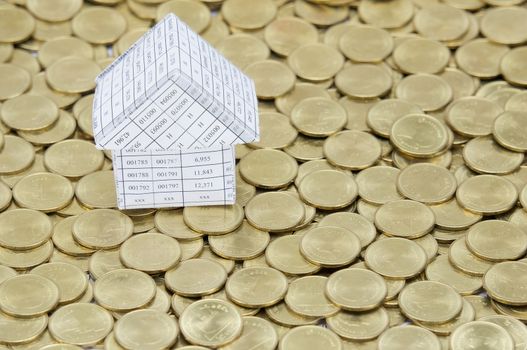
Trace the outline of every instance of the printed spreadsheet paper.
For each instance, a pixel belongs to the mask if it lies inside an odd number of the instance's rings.
[[[119,209],[202,205],[233,204],[235,200],[235,168],[234,145],[259,141],[257,100],[253,81],[233,65],[173,14],[169,14],[142,37],[129,49],[99,75],[93,103],[93,126],[95,142],[98,148],[112,151],[113,162]]]
[[[159,208],[164,207],[203,205],[218,205],[231,204],[235,202],[235,159],[233,147],[210,149],[206,151],[158,151],[136,150],[113,152],[113,162],[119,207],[129,209],[151,207]]]

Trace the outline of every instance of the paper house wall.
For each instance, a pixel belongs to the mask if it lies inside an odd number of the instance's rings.
[[[98,76],[93,105],[93,127],[96,146],[101,149],[112,150],[119,208],[165,207],[191,205],[233,204],[235,200],[234,145],[257,141],[259,137],[257,99],[253,82],[173,14],[169,14],[142,37]]]

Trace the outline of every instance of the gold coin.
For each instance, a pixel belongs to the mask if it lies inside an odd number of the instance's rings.
[[[132,235],[133,223],[129,217],[116,210],[106,209],[96,209],[82,214],[78,217],[74,224],[72,229],[73,237],[77,242],[86,247],[94,249],[111,249],[119,246]]]
[[[442,283],[431,281],[419,281],[408,285],[400,292],[398,299],[401,310],[405,315],[411,319],[419,322],[436,323],[444,323],[449,321],[461,313],[463,300],[459,294],[451,287]]]
[[[177,294],[173,294],[171,300],[171,307],[173,311],[177,317],[180,317],[184,310],[190,305],[199,299],[188,298],[180,296]]]
[[[205,245],[200,253],[197,257],[201,259],[206,259],[215,262],[219,263],[224,268],[227,273],[227,274],[231,274],[233,271],[235,267],[235,263],[233,260],[225,259],[217,255],[212,251],[208,245]]]
[[[226,21],[227,22],[234,27],[244,29],[257,29],[265,26],[275,18],[277,11],[277,7],[272,0],[265,0],[255,3],[249,0],[226,0],[221,7],[221,13]]]
[[[418,37],[412,37],[397,45],[393,53],[393,58],[398,67],[404,72],[409,74],[424,73],[435,74],[441,72],[447,65],[450,59],[450,52],[446,46],[435,40]]]
[[[0,246],[15,250],[24,250],[36,248],[46,243],[51,236],[53,226],[51,221],[48,216],[38,211],[29,209],[16,209],[9,210],[0,214]]]
[[[336,49],[328,45],[317,43],[307,44],[299,47],[290,54],[287,59],[287,63],[298,77],[311,81],[318,82],[333,78],[342,67],[344,63],[344,59],[341,53]],[[324,62],[324,66],[320,66],[320,62]],[[299,3],[300,1],[295,2]]]
[[[227,274],[224,268],[220,263],[207,259],[190,259],[181,262],[176,268],[170,270],[165,273],[165,283],[168,289],[180,295],[190,297],[196,297],[213,293],[221,289],[227,280]]]
[[[142,27],[136,28],[128,28],[128,31],[120,37],[120,39],[115,43],[113,47],[116,51],[118,55],[121,55],[137,41],[148,31],[148,28]]]
[[[453,174],[445,168],[434,164],[421,163],[410,165],[401,171],[397,178],[397,190],[407,198],[427,204],[435,204],[447,201],[453,197],[457,188],[457,182]],[[428,181],[433,178],[433,182]]]
[[[317,137],[324,137],[335,133],[343,128],[347,122],[347,115],[345,109],[336,102],[332,100],[322,97],[313,97],[302,100],[291,110],[291,123],[302,133],[308,136]]]
[[[347,174],[334,170],[318,170],[306,175],[300,184],[299,189],[299,193],[302,200],[311,205],[318,208],[331,210],[345,207],[351,204],[356,198],[358,193],[357,186],[352,177]]]
[[[475,317],[475,311],[471,304],[467,301],[463,299],[463,305],[461,313],[452,320],[448,322],[440,324],[436,324],[423,322],[415,322],[415,324],[433,332],[439,336],[447,336],[451,334],[453,330],[463,324],[469,322],[474,321]]]
[[[211,236],[208,237],[208,241],[211,249],[217,254],[225,258],[236,260],[248,260],[256,257],[263,253],[270,241],[270,236],[268,232],[260,230],[251,226],[245,219],[241,226],[234,231],[225,235]]]
[[[473,95],[480,84],[479,79],[471,76],[468,74],[456,68],[448,68],[448,67],[439,74],[451,87],[453,91],[453,101],[457,100],[457,99]]]
[[[502,146],[513,151],[520,152],[527,152],[527,139],[521,130],[524,130],[527,125],[527,115],[525,112],[515,111],[508,111],[503,113],[495,119],[494,123],[493,134],[495,140]]]
[[[18,173],[30,167],[35,159],[35,152],[32,145],[30,143],[19,137],[11,135],[4,135],[4,145],[2,149],[0,149],[0,174],[5,175],[9,175]]]
[[[475,97],[465,97],[455,101],[449,105],[445,120],[448,124],[455,132],[469,137],[486,136],[491,134],[494,122],[502,110],[498,104],[485,98]]]
[[[347,265],[354,261],[360,253],[361,247],[360,241],[357,236],[350,231],[341,227],[325,226],[313,228],[303,235],[300,245],[300,251],[305,258],[312,263],[320,266],[332,268]]]
[[[249,223],[258,229],[271,232],[283,232],[288,231],[296,227],[301,223],[305,216],[305,209],[300,200],[294,196],[284,192],[266,192],[253,197],[245,207],[245,215]]]
[[[59,37],[44,43],[39,51],[38,59],[42,66],[46,68],[50,66],[59,59],[69,56],[79,56],[88,59],[92,59],[94,55],[94,51],[91,45],[83,40],[73,37]]]
[[[394,122],[404,116],[410,114],[422,114],[423,112],[421,108],[414,104],[398,99],[384,99],[375,103],[367,112],[367,117],[366,122],[375,134],[389,138],[391,132],[391,128]]]
[[[294,50],[303,45],[315,43],[318,41],[318,33],[315,26],[302,19],[294,17],[283,17],[276,19],[265,27],[264,34],[264,39],[271,50],[277,54],[283,56],[287,56],[293,52]]]
[[[331,164],[325,159],[318,160],[314,160],[305,162],[299,165],[297,177],[295,179],[295,184],[298,189],[301,181],[304,177],[313,172],[320,170],[335,170],[340,171],[348,175],[352,175],[351,171],[342,169],[335,166]]]
[[[188,306],[183,312],[179,320],[181,332],[188,341],[194,344],[211,347],[217,347],[228,344],[238,338],[242,332],[243,323],[240,315],[230,303],[217,299],[203,299]]]
[[[60,108],[64,108],[70,106],[81,97],[80,94],[72,93],[67,93],[59,92],[51,88],[48,84],[46,80],[46,74],[44,71],[33,76],[33,82],[29,93],[33,94],[42,95],[47,97],[54,101],[56,105]]]
[[[249,316],[250,317],[243,317],[243,323],[242,332],[239,338],[238,338],[231,343],[220,348],[222,350],[244,350],[256,347],[263,350],[270,350],[275,349],[278,343],[278,335],[270,322],[262,318]]]
[[[46,129],[35,131],[26,131],[18,130],[18,135],[35,145],[50,145],[66,139],[72,136],[76,128],[76,120],[70,113],[59,109],[59,116],[57,121],[52,125]]]
[[[518,194],[516,188],[510,181],[494,175],[480,175],[471,177],[464,181],[460,184],[456,193],[456,198],[460,205],[466,209],[477,214],[488,215],[494,215],[506,212],[514,206],[518,198]]]
[[[478,173],[497,174],[507,174],[519,168],[524,159],[523,153],[512,152],[496,143],[492,137],[487,136],[485,137],[480,137],[470,140],[463,149],[463,157],[467,166]]]
[[[347,268],[335,272],[329,276],[326,286],[326,295],[332,302],[344,310],[353,311],[365,311],[374,309],[381,305],[387,295],[387,286],[385,281],[382,277],[371,271],[365,269],[351,268]]]
[[[34,31],[35,27],[35,20],[27,11],[19,7],[11,7],[5,6],[0,8],[0,41],[6,43],[15,43],[23,41],[29,38]]]
[[[278,349],[280,350],[299,349],[322,350],[342,350],[344,349],[342,340],[332,331],[323,327],[311,325],[297,327],[292,329],[285,334],[280,341]]]
[[[527,30],[526,22],[527,18],[527,12],[524,8],[518,7],[510,7],[506,8],[493,8],[486,12],[482,18],[480,24],[482,34],[490,40],[502,44],[521,44],[527,41],[527,35],[525,34]]]
[[[525,293],[522,292],[525,285],[525,272],[527,269],[527,263],[516,261],[510,261],[508,262],[502,262],[494,265],[486,272],[483,278],[483,287],[491,298],[501,303],[508,305],[512,305],[523,306],[527,304]]]
[[[297,104],[305,99],[312,97],[323,97],[329,99],[330,96],[325,89],[317,85],[309,83],[296,83],[294,88],[286,94],[282,96],[276,98],[274,102],[277,109],[282,113],[288,116],[290,116],[293,109]]]
[[[377,233],[374,225],[361,215],[355,213],[341,212],[337,212],[326,216],[319,221],[318,227],[331,226],[340,227],[348,230],[356,235],[359,239],[362,248],[367,247],[375,238]]]
[[[342,168],[353,170],[360,170],[371,166],[381,157],[381,146],[375,137],[365,132],[352,130],[346,130],[328,137],[324,143],[324,153],[330,163]]]
[[[88,262],[90,276],[95,280],[99,278],[103,275],[110,271],[118,269],[122,269],[126,268],[122,264],[119,257],[119,249],[113,250],[99,250],[90,256],[89,263]]]
[[[391,201],[403,199],[397,190],[396,184],[396,180],[400,172],[397,168],[385,166],[372,166],[374,167],[366,168],[358,173],[355,179],[357,183],[359,196],[370,203],[380,205],[384,204]]]
[[[512,350],[514,349],[514,342],[512,337],[505,329],[500,326],[490,322],[480,321],[472,321],[464,324],[455,329],[450,338],[450,348],[453,350],[465,350],[477,348],[479,350],[489,350],[493,349]]]
[[[425,204],[410,200],[397,200],[382,205],[377,211],[375,215],[375,224],[378,229],[388,236],[392,236],[408,238],[412,239],[421,237],[430,232],[433,228],[435,224],[435,217],[433,212]]]
[[[495,310],[499,314],[511,316],[523,322],[527,321],[527,308],[524,306],[514,306],[503,304],[498,302],[493,299],[490,299],[490,303],[493,311]]]
[[[368,268],[385,277],[395,279],[406,279],[416,276],[424,270],[427,262],[427,257],[425,251],[416,243],[410,240],[402,238],[388,238],[373,242],[365,251],[364,259]]]
[[[455,59],[460,69],[473,76],[480,78],[493,78],[500,74],[500,64],[502,57],[510,50],[507,46],[493,42],[483,38],[479,38],[470,41],[464,44],[458,49],[456,50]]]
[[[181,261],[183,261],[194,258],[198,257],[200,255],[204,248],[204,242],[202,238],[198,238],[200,239],[196,239],[188,241],[179,241],[180,246],[181,250]]]
[[[486,220],[473,225],[468,231],[466,238],[466,242],[467,246],[472,253],[481,258],[487,260],[494,261],[515,260],[524,255],[527,250],[527,238],[522,230],[512,223],[500,220]]]
[[[442,123],[433,117],[423,114],[410,114],[401,118],[394,122],[391,129],[390,140],[395,147],[403,153],[413,157],[424,158],[432,157],[445,150],[448,145],[448,134],[447,127]]]
[[[372,64],[354,64],[344,68],[337,73],[335,79],[335,84],[339,91],[353,98],[373,98],[385,95],[392,88],[392,79],[388,71],[384,68],[380,66]]]
[[[37,0],[29,0],[26,5],[28,9],[34,16],[46,21],[53,22],[59,22],[68,20],[72,18],[80,9],[82,5],[82,1],[80,0],[69,1],[61,0],[56,0],[43,3]]]
[[[154,219],[155,227],[161,232],[176,239],[181,240],[193,240],[198,239],[203,235],[199,233],[190,229],[185,223],[183,217],[183,209],[177,209],[173,210],[160,210],[156,212]]]
[[[339,46],[344,55],[352,61],[357,62],[379,62],[386,58],[392,51],[394,46],[393,39],[387,31],[373,26],[351,26],[340,35]]]
[[[250,267],[244,268],[237,271],[230,276],[226,284],[225,289],[227,297],[235,303],[245,307],[254,308],[267,307],[275,304],[282,300],[286,293],[288,288],[288,283],[287,279],[283,273],[277,270],[267,267]]]
[[[256,148],[269,148],[278,149],[286,147],[293,143],[297,137],[298,133],[292,125],[288,117],[280,113],[268,112],[266,113],[260,113],[259,117],[260,137],[260,141],[251,143],[250,146]]]
[[[1,43],[0,46],[0,63],[3,63],[7,61],[12,57],[14,49],[13,44],[9,43]]]
[[[429,74],[420,73],[405,77],[398,83],[395,89],[395,93],[396,97],[419,106],[426,112],[439,110],[447,105],[451,101],[453,93],[449,84],[442,78],[438,76]]]
[[[162,312],[153,310],[137,310],[126,314],[115,324],[114,333],[115,339],[121,346],[131,349],[138,349],[147,347],[150,349],[164,349],[170,347],[176,342],[179,332],[177,321],[173,318]]]
[[[40,265],[32,269],[31,273],[47,278],[57,285],[60,297],[58,302],[61,304],[69,303],[79,298],[86,290],[88,286],[88,280],[86,274],[78,267],[70,264],[58,262],[52,262]]]
[[[174,239],[161,233],[144,233],[146,234],[136,235],[124,241],[120,248],[120,258],[122,262],[126,267],[152,274],[159,273],[166,271],[174,267],[179,261],[181,254],[180,248],[178,242]]]
[[[84,206],[88,208],[115,208],[117,205],[117,198],[113,173],[111,170],[106,170],[102,171],[97,171],[84,176],[78,181],[75,187],[75,195],[77,200]]]
[[[324,157],[323,152],[323,146],[324,140],[315,138],[308,138],[299,134],[297,138],[293,144],[283,149],[285,152],[300,161],[305,161],[321,159]]]
[[[117,41],[121,35],[125,32],[127,24],[125,18],[117,11],[108,7],[94,6],[88,8],[84,8],[72,19],[72,29],[74,34],[84,40],[92,44],[108,44]]]
[[[45,212],[50,212],[59,210],[67,206],[72,201],[74,194],[72,185],[70,181],[64,177],[56,174],[48,173],[36,173],[27,176],[17,182],[13,189],[13,198],[19,206],[31,209],[38,210]]]
[[[525,70],[521,63],[525,60],[526,54],[526,50],[523,48],[516,48],[509,51],[503,58],[500,64],[500,69],[502,74],[506,80],[516,85],[525,86],[527,85],[527,75]]]
[[[293,327],[312,324],[315,324],[319,318],[315,317],[302,316],[290,310],[284,302],[281,302],[265,309],[265,313],[272,321],[277,323],[286,327]]]
[[[48,315],[43,315],[38,317],[26,318],[12,317],[0,312],[0,328],[4,331],[0,333],[0,342],[5,344],[14,345],[28,343],[39,337],[46,329],[48,322]]]
[[[489,315],[478,319],[482,321],[493,323],[504,328],[512,336],[515,345],[515,349],[519,349],[527,344],[527,330],[524,324],[517,319],[513,317],[504,315]]]
[[[440,342],[435,334],[423,328],[411,325],[405,325],[403,326],[393,327],[387,330],[379,337],[378,348],[380,350],[401,350],[411,348],[433,350],[441,350],[442,347]]]
[[[174,14],[191,28],[194,32],[199,33],[203,32],[211,23],[211,14],[208,8],[202,3],[189,0],[172,0],[170,1],[164,2],[157,8],[156,21],[161,21],[164,17],[170,13]]]
[[[36,248],[21,251],[4,248],[0,248],[0,264],[19,270],[25,270],[43,263],[49,260],[53,252],[53,245],[50,239],[46,243]]]
[[[156,285],[153,279],[148,275],[142,272],[130,269],[117,269],[106,273],[98,278],[95,282],[94,287],[94,298],[96,302],[107,310],[118,311],[127,311],[143,307],[149,303],[154,299],[156,292]]]
[[[94,62],[92,60],[81,57],[73,56],[69,56],[60,59],[51,64],[46,71],[46,80],[51,88],[60,92],[67,93],[80,93],[87,92],[95,88],[95,79],[102,69]]]
[[[464,296],[464,300],[469,302],[473,307],[475,311],[475,319],[479,319],[486,316],[496,315],[497,314],[494,310],[491,305],[490,299],[488,296],[474,295],[470,295],[468,296]]]
[[[270,50],[263,41],[253,35],[241,33],[237,33],[229,36],[218,42],[215,46],[217,50],[234,64],[241,69],[243,69],[252,63],[268,59],[270,55]]]
[[[25,94],[18,96],[7,101],[3,104],[1,112],[2,120],[8,127],[18,130],[25,131],[36,131],[44,129],[52,125],[57,121],[59,114],[59,110],[53,101],[43,96]]]
[[[304,316],[317,317],[328,317],[336,314],[340,309],[330,301],[326,296],[324,290],[328,278],[321,276],[305,276],[297,279],[291,282],[284,299],[286,304],[292,311]]]
[[[469,295],[474,293],[482,287],[482,279],[479,277],[469,275],[455,268],[450,262],[447,255],[439,255],[427,267],[425,272],[427,280],[439,282],[449,285],[462,295]]]
[[[15,270],[7,266],[1,265],[0,266],[0,284],[9,278],[17,276],[18,274]]]
[[[278,150],[266,149],[259,149],[251,152],[241,159],[239,165],[240,174],[245,181],[255,186],[267,189],[276,189],[285,187],[291,183],[297,175],[298,165],[294,158],[283,152]]]
[[[10,206],[12,199],[12,192],[9,186],[3,182],[0,181],[0,212],[4,210],[8,207]]]
[[[69,344],[64,344],[60,343],[62,344],[53,344],[42,347],[41,349],[48,350],[81,350],[82,348],[78,346]]]
[[[241,225],[243,221],[243,209],[237,204],[230,206],[208,206],[185,207],[183,211],[183,218],[185,223],[194,231],[211,235],[224,234],[233,231]]]
[[[265,257],[268,264],[272,267],[287,274],[294,275],[298,275],[314,273],[320,269],[320,267],[307,261],[300,252],[300,243],[303,237],[299,235],[286,235],[275,239],[271,242],[265,252]]]
[[[291,90],[294,86],[296,78],[295,76],[289,67],[283,63],[273,60],[263,60],[247,65],[244,70],[247,75],[254,80],[257,96],[261,99],[272,99],[285,94]]]
[[[372,310],[360,312],[340,311],[337,314],[326,319],[328,327],[340,336],[346,339],[357,341],[363,341],[372,340],[376,338],[388,328],[389,324],[389,317],[383,306]]]
[[[67,177],[76,178],[89,174],[102,168],[104,161],[104,153],[97,149],[92,142],[76,139],[72,139],[59,142],[53,145],[46,150],[44,160],[46,167],[53,172]]]
[[[37,275],[28,274],[11,277],[0,284],[0,309],[6,314],[17,317],[33,317],[45,314],[55,308],[59,301],[59,289],[51,280]]]
[[[431,4],[416,12],[414,19],[414,24],[417,32],[426,37],[437,40],[446,41],[458,39],[460,37],[469,29],[469,21],[465,11],[443,4]]]
[[[453,242],[450,247],[448,253],[449,261],[457,268],[462,271],[471,275],[479,276],[483,276],[488,269],[493,266],[493,263],[479,258],[472,253],[466,246],[465,237],[462,237]]]
[[[89,303],[75,303],[58,308],[49,319],[49,331],[54,338],[61,342],[78,345],[94,345],[100,342],[109,334],[113,327],[114,322],[110,313],[100,306]],[[70,327],[73,323],[76,327]]]

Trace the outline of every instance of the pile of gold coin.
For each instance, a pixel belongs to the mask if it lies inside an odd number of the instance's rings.
[[[527,344],[527,162],[527,2],[520,0],[93,0],[0,0],[0,350],[148,349],[303,350],[526,350]],[[111,155],[95,148],[91,122],[94,78],[167,13],[175,13],[254,80],[259,100],[261,139],[256,143],[237,147],[237,203],[231,206],[174,208],[167,210],[117,210]]]

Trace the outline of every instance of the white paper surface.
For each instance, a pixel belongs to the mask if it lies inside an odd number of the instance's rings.
[[[234,147],[209,149],[205,152],[201,151],[145,151],[132,150],[128,151],[114,151],[112,155],[118,200],[118,204],[121,209],[174,207],[204,205],[220,205],[233,204],[235,200],[235,164]]]

